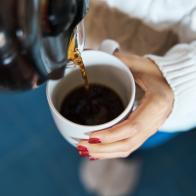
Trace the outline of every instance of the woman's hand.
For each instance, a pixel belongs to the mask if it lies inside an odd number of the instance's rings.
[[[142,88],[145,93],[145,95],[141,103],[135,111],[123,122],[109,129],[96,132],[92,133],[88,141],[81,141],[78,146],[78,150],[81,156],[85,157],[89,157],[90,160],[99,159],[124,158],[128,157],[129,155],[137,149],[149,138],[156,133],[165,121],[172,110],[174,96],[172,91],[162,75],[156,64],[149,59],[142,57],[134,55],[126,55],[118,51],[114,54],[119,58],[126,64],[129,66],[133,74],[137,84]]]

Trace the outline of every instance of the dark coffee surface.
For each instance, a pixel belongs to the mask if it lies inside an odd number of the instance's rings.
[[[82,125],[98,125],[106,123],[114,119],[120,115],[124,110],[124,107],[122,102],[119,96],[111,89],[105,86],[100,85],[96,84],[91,84],[88,90],[83,86],[79,87],[75,89],[66,96],[61,106],[61,108],[60,113],[67,119],[75,123]]]

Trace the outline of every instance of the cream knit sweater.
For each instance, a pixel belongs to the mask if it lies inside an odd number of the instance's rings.
[[[196,16],[196,0],[138,0],[134,1],[130,0],[106,0],[110,6],[114,7],[129,15],[140,19],[150,26],[157,29],[155,30],[171,29],[179,35],[180,40],[180,44],[177,45],[169,50],[165,56],[146,55],[155,61],[173,90],[175,95],[175,101],[173,111],[161,129],[166,132],[185,131],[190,129],[196,126],[196,40]]]

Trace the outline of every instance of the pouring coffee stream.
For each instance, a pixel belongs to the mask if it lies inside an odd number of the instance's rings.
[[[74,63],[74,65],[77,65],[79,67],[82,77],[84,81],[85,89],[89,90],[89,83],[87,74],[85,66],[83,60],[81,56],[81,54],[77,46],[75,36],[74,38],[74,34],[73,34],[70,40],[70,42],[68,48],[68,59]]]
[[[72,122],[82,125],[90,126],[94,126],[103,124],[111,121],[120,115],[124,111],[125,107],[121,98],[116,91],[111,88],[106,84],[104,85],[100,83],[93,82],[93,80],[89,83],[87,72],[81,54],[82,48],[79,37],[80,33],[77,28],[73,35],[72,35],[68,47],[68,51],[67,55],[70,62],[69,64],[71,69],[74,66],[78,66],[85,84],[80,85],[70,91],[64,98],[61,104],[60,111],[61,115]],[[89,75],[93,74],[89,70]]]

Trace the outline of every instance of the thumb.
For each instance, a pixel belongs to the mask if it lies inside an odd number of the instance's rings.
[[[144,62],[143,64],[144,59],[143,58],[133,54],[129,53],[130,54],[125,54],[118,50],[117,49],[114,53],[114,55],[120,59],[122,61],[130,68],[132,72],[138,72],[142,70],[140,69],[143,69]]]
[[[152,81],[145,77],[147,76],[145,75],[149,76],[151,74],[146,74],[144,73],[149,71],[147,70],[148,66],[145,66],[145,62],[143,62],[143,58],[140,57],[136,55],[132,54],[125,54],[119,51],[115,51],[114,54],[114,55],[127,65],[130,69],[134,77],[135,81],[141,89],[145,92],[149,89],[148,87],[151,82]]]

